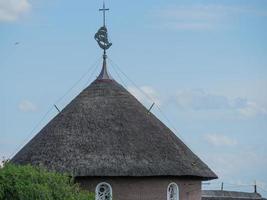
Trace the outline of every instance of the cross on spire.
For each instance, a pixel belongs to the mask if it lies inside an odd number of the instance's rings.
[[[108,40],[108,31],[106,27],[106,11],[109,11],[109,9],[105,7],[105,0],[103,3],[103,8],[99,9],[99,11],[103,12],[103,25],[98,31],[95,35],[95,39],[98,43],[98,44],[104,51],[104,57],[106,54],[106,50],[110,48],[112,44]]]
[[[106,24],[106,11],[110,11],[108,10],[110,9],[105,7],[105,2],[103,2],[103,8],[99,9],[99,11],[103,12],[103,24],[104,28]]]

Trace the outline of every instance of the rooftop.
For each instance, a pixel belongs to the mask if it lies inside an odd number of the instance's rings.
[[[217,178],[215,174],[167,127],[155,116],[151,113],[132,95],[118,83],[109,76],[103,75],[103,70],[108,74],[106,70],[106,64],[104,59],[103,69],[97,79],[83,91],[53,119],[26,145],[13,157],[12,162],[18,164],[24,164],[41,165],[50,170],[70,173],[76,176],[166,176],[193,177],[198,179],[207,180]]]
[[[260,194],[258,193],[239,192],[235,191],[231,191],[215,190],[203,190],[202,193],[202,200],[236,200],[264,200]]]

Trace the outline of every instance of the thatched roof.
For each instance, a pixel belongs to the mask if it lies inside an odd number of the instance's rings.
[[[258,193],[239,192],[235,191],[231,191],[213,190],[203,190],[202,193],[202,200],[264,200],[264,198]]]
[[[213,179],[217,177],[176,135],[151,113],[149,114],[146,108],[133,96],[124,88],[114,80],[111,79],[105,80],[100,77],[82,92],[53,119],[26,145],[14,157],[11,161],[17,164],[26,164],[41,165],[51,170],[70,173],[76,176],[170,176],[193,177],[201,179]]]

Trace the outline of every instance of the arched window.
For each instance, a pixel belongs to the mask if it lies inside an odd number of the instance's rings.
[[[112,200],[112,189],[110,185],[108,183],[102,182],[103,183],[99,183],[96,188],[96,200]]]
[[[167,200],[179,200],[179,191],[178,187],[176,183],[170,183],[167,189]]]

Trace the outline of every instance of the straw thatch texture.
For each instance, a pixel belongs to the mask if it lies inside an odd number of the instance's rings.
[[[76,176],[183,176],[194,177],[202,179],[213,179],[217,177],[185,144],[160,121],[152,114],[148,114],[147,109],[140,103],[125,89],[115,81],[110,80],[106,81],[96,80],[87,88],[83,91],[59,114],[51,121],[20,151],[15,156],[12,160],[13,163],[24,164],[42,165],[51,170],[70,173]]]

